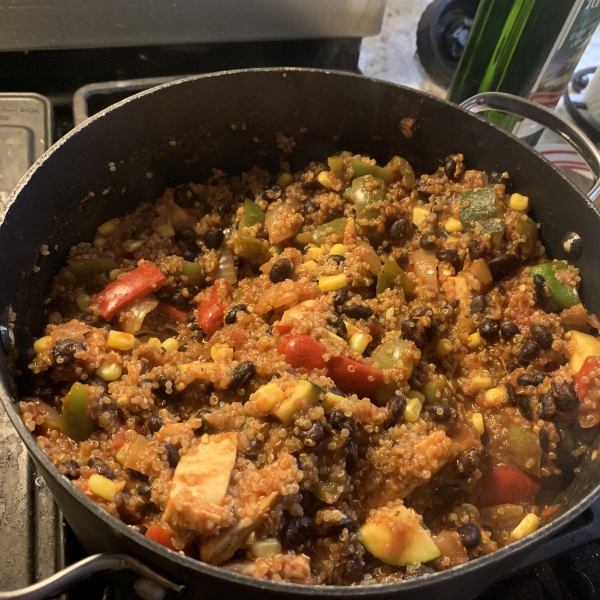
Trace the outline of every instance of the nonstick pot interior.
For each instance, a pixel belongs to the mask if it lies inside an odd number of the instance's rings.
[[[551,257],[563,257],[561,238],[568,231],[576,231],[584,240],[584,253],[575,263],[582,271],[584,300],[589,309],[600,314],[600,273],[595,264],[600,258],[600,216],[582,194],[562,174],[524,144],[483,119],[423,93],[354,75],[304,69],[270,69],[232,72],[197,77],[155,88],[107,109],[66,136],[47,153],[25,177],[0,215],[0,254],[1,258],[0,313],[4,325],[16,314],[17,367],[25,370],[33,338],[41,335],[44,318],[43,303],[51,276],[55,274],[73,243],[92,238],[98,223],[127,213],[142,201],[154,201],[168,185],[204,181],[215,167],[233,176],[257,164],[278,172],[281,160],[289,162],[293,171],[345,149],[386,161],[395,154],[408,158],[417,173],[434,171],[447,154],[463,152],[468,168],[508,171],[517,191],[530,197],[534,218],[540,222],[542,239]],[[473,597],[597,498],[600,475],[593,460],[586,462],[564,502],[564,514],[555,522],[517,544],[447,572],[397,584],[351,588],[309,588],[252,580],[176,555],[146,540],[107,514],[76,490],[50,463],[21,422],[13,405],[16,396],[7,359],[0,351],[0,394],[10,417],[45,476],[70,524],[89,551],[128,551],[192,587],[192,593],[244,593],[248,598],[283,593],[294,596],[398,596],[405,599],[438,596],[463,599]],[[41,245],[48,245],[49,255],[40,254]]]

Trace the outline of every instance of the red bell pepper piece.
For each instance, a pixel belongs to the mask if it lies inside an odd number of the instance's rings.
[[[98,312],[106,321],[110,321],[119,310],[132,301],[140,298],[155,290],[163,284],[166,278],[164,274],[152,263],[146,262],[139,267],[123,275],[109,285],[94,298],[93,303],[97,308]]]
[[[172,534],[167,528],[160,524],[156,524],[149,527],[145,534],[146,537],[170,549],[176,551],[176,549],[172,542]]]
[[[289,334],[293,327],[289,324],[283,324],[281,323],[274,326],[274,327],[280,335],[284,335]]]
[[[327,364],[329,376],[333,379],[338,387],[346,393],[355,393],[359,398],[366,397],[370,397],[384,382],[384,376],[381,370],[373,366],[350,359],[342,356],[332,357]]]
[[[286,335],[279,341],[277,349],[279,353],[283,355],[288,363],[294,368],[304,368],[309,370],[325,368],[328,365],[322,356],[327,353],[325,347],[309,335]]]
[[[183,324],[187,322],[187,313],[183,312],[168,304],[160,302],[157,308],[159,313],[166,317]]]
[[[116,259],[127,257],[132,255],[125,251],[122,246],[118,244],[113,242],[106,247],[107,251],[112,253]]]
[[[584,399],[587,393],[587,392],[593,381],[591,374],[592,372],[600,370],[600,356],[588,356],[585,360],[581,368],[575,377],[575,386],[580,400]],[[587,378],[586,382],[582,382],[582,378]]]
[[[502,504],[517,504],[523,502],[533,502],[541,486],[538,480],[528,475],[516,467],[499,466],[484,474],[481,480],[481,491],[476,503],[477,506],[482,508]]]
[[[209,292],[200,303],[198,310],[198,322],[208,339],[217,331],[223,327],[223,321],[225,314],[225,307],[219,300],[217,287],[213,286]]]

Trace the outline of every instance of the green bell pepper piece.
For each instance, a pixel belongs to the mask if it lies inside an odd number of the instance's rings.
[[[319,245],[323,244],[330,236],[335,235],[335,243],[341,242],[343,239],[345,229],[347,221],[345,218],[339,218],[324,224],[316,228],[311,232],[303,232],[296,235],[295,240],[296,244],[305,245],[311,243]]]
[[[201,286],[204,282],[204,275],[202,267],[197,263],[184,260],[182,274],[186,276],[189,284],[197,287]]]
[[[540,476],[540,462],[542,451],[539,442],[539,438],[537,434],[531,430],[523,429],[515,424],[510,424],[507,429],[507,438],[508,442],[507,447],[512,460],[516,465],[524,471],[536,476]]]
[[[494,247],[499,247],[504,231],[504,221],[501,217],[500,212],[500,207],[494,190],[494,186],[486,186],[473,190],[463,192],[461,196],[459,218],[465,231],[472,231],[474,224],[481,224],[483,229],[483,233],[491,235],[491,242]]]
[[[402,361],[405,366],[412,369],[412,358],[406,358],[405,354],[408,349],[411,348],[411,342],[404,340],[395,340],[381,345],[371,354],[371,361],[378,364],[381,369],[389,369],[395,366],[398,361]]]
[[[528,217],[525,219],[517,218],[515,228],[519,236],[524,236],[525,238],[521,248],[522,255],[525,259],[534,253],[538,236],[538,230],[536,222]]]
[[[62,432],[69,437],[77,441],[83,441],[89,438],[93,431],[94,427],[94,423],[89,414],[89,387],[76,381],[73,385],[68,395],[62,411]]]
[[[327,159],[328,165],[332,173],[337,174],[341,173],[343,170],[343,158],[340,156],[332,156]]]
[[[366,221],[373,221],[379,218],[380,212],[379,205],[383,200],[385,193],[386,186],[383,180],[369,175],[365,175],[354,179],[352,183],[351,194],[355,206],[356,216],[357,220],[362,221],[361,226]]]
[[[444,379],[440,377],[435,377],[437,378],[431,380],[424,385],[421,391],[425,398],[425,403],[429,404],[433,404],[439,402],[440,400],[437,395],[438,390],[441,393],[445,389],[446,383]]]
[[[385,405],[387,401],[395,395],[398,388],[398,384],[393,383],[381,385],[373,394],[372,399],[376,404],[381,405]]]
[[[344,485],[326,481],[319,481],[312,491],[315,496],[320,500],[329,504],[335,503],[340,497],[344,491],[345,487]]]
[[[546,263],[532,267],[531,270],[532,276],[537,275],[541,275],[549,286],[552,300],[561,308],[566,309],[580,303],[580,299],[577,290],[562,284],[556,279],[555,271],[564,269],[567,265],[562,261],[555,263]]]
[[[77,257],[68,259],[68,269],[77,276],[87,276],[96,274],[109,272],[118,267],[113,257],[108,255],[95,255],[88,257]]]
[[[239,231],[243,232],[244,228],[251,227],[260,222],[264,227],[266,215],[255,202],[247,198],[244,202],[244,213],[239,224]]]
[[[386,290],[394,287],[396,278],[402,274],[402,269],[397,264],[396,260],[387,260],[384,264],[380,272],[377,277],[376,294],[378,295],[382,293]]]
[[[389,185],[394,181],[395,175],[391,169],[370,164],[365,163],[361,161],[353,159],[350,164],[354,173],[354,178],[363,177],[361,176],[369,175],[382,180]]]
[[[395,173],[397,179],[402,180],[402,184],[408,189],[413,189],[416,182],[414,171],[408,161],[403,158],[398,156],[394,156],[385,167]]]
[[[252,261],[257,260],[266,253],[268,254],[268,246],[266,241],[258,239],[246,234],[239,234],[238,238],[234,239],[233,250],[236,255]]]

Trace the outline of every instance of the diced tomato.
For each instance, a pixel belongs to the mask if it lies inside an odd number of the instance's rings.
[[[280,335],[285,335],[289,333],[293,329],[292,325],[279,323],[280,324],[275,325],[274,327]]]
[[[528,475],[516,467],[498,466],[485,474],[480,480],[481,486],[481,491],[476,501],[476,505],[480,508],[502,504],[515,504],[523,502],[533,502],[541,486],[538,480]]]
[[[236,327],[231,329],[229,336],[231,340],[236,347],[243,347],[247,342],[249,338],[247,332],[240,328]]]
[[[323,357],[326,352],[325,347],[309,335],[285,335],[279,342],[277,349],[279,353],[283,355],[288,363],[294,368],[304,368],[309,370],[324,368],[327,364]]]
[[[384,382],[384,377],[383,372],[379,369],[370,365],[341,356],[331,358],[327,365],[329,375],[340,389],[346,393],[356,393],[359,398],[366,397],[370,397]]]
[[[225,313],[224,305],[219,300],[217,286],[213,286],[209,292],[200,303],[198,310],[198,322],[208,339],[217,331],[223,327],[223,321]]]
[[[122,246],[113,242],[109,244],[106,248],[108,252],[112,253],[116,259],[124,258],[131,255],[122,248]]]
[[[160,524],[156,524],[149,527],[146,532],[145,536],[150,539],[172,550],[176,550],[172,542],[172,534],[167,528]]]
[[[98,312],[106,321],[110,321],[117,312],[127,304],[146,295],[155,290],[163,284],[166,277],[153,263],[147,262],[135,269],[122,275],[116,280],[110,284],[94,298],[93,303],[97,308]]]
[[[186,313],[177,309],[170,305],[162,302],[158,304],[158,312],[167,317],[179,323],[186,323],[187,319]]]
[[[590,376],[592,372],[600,370],[600,356],[588,356],[585,360],[581,368],[575,377],[575,386],[580,400],[583,401],[592,382]],[[586,377],[586,382],[581,380]]]
[[[124,446],[126,442],[126,438],[125,433],[124,431],[119,431],[113,438],[111,442],[110,443],[110,448],[113,449],[118,449]]]

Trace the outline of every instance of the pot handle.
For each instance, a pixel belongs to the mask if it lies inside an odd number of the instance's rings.
[[[581,130],[571,123],[554,112],[534,102],[512,95],[496,92],[486,92],[474,96],[461,103],[461,107],[473,113],[477,113],[489,110],[496,110],[534,121],[556,133],[574,148],[579,153],[589,166],[593,173],[596,181],[588,193],[589,199],[594,202],[600,198],[600,152]]]
[[[88,578],[98,575],[115,571],[124,570],[132,571],[142,577],[135,584],[136,591],[147,600],[163,600],[167,588],[180,595],[186,590],[185,586],[177,584],[157,573],[133,557],[122,554],[95,554],[66,568],[52,576],[42,581],[22,589],[8,592],[0,592],[0,600],[42,600],[56,596]]]

